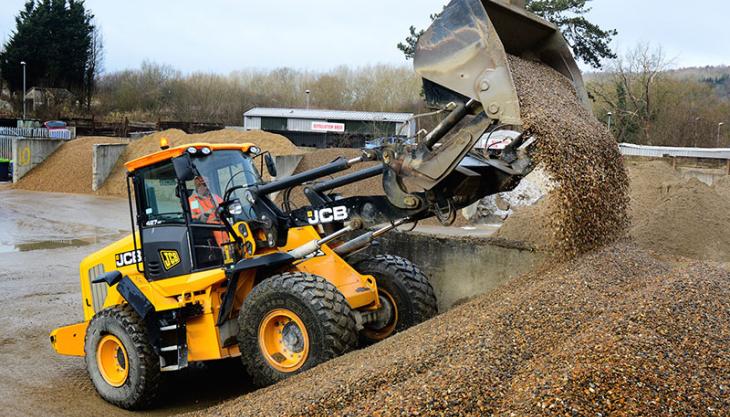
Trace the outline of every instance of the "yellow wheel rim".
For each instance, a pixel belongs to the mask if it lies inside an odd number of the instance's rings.
[[[98,345],[96,354],[98,367],[101,375],[108,384],[114,387],[120,387],[126,382],[129,372],[129,364],[127,352],[119,339],[115,335],[108,334],[101,339]]]
[[[287,309],[275,309],[268,313],[260,323],[258,333],[258,337],[260,349],[268,364],[279,371],[288,373],[294,372],[303,366],[307,359],[309,351],[309,340],[307,330],[299,316]]]
[[[379,341],[384,339],[392,335],[398,322],[398,309],[394,299],[391,294],[384,290],[385,289],[378,288],[378,294],[381,299],[381,303],[385,302],[389,303],[393,313],[391,318],[385,326],[378,329],[366,326],[363,332],[368,339]]]

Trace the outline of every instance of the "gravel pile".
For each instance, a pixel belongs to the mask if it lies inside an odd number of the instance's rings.
[[[616,240],[624,234],[628,225],[628,178],[624,169],[623,160],[615,140],[607,129],[581,105],[572,86],[565,77],[545,65],[511,56],[509,60],[520,102],[525,130],[538,136],[536,163],[540,164],[556,183],[556,188],[552,191],[545,219],[550,232],[556,253],[571,256],[581,254]]]
[[[167,138],[170,146],[175,146],[197,142],[206,143],[244,143],[249,142],[254,143],[264,151],[268,151],[275,155],[286,155],[302,153],[292,142],[282,136],[262,131],[243,131],[231,129],[227,129],[199,134],[188,134],[178,129],[170,129],[144,137],[131,143],[120,158],[103,187],[99,190],[99,194],[105,195],[126,196],[127,192],[126,179],[126,170],[123,163],[159,151],[159,143],[161,138]]]
[[[283,382],[200,412],[196,416],[211,416],[454,415],[634,415],[723,415],[730,407],[730,273],[699,263],[675,265],[658,260],[630,243],[622,241],[549,270],[542,270],[526,275],[416,327],[365,350],[354,352]]]
[[[108,143],[125,143],[127,140],[104,137],[83,137],[66,142],[41,164],[33,169],[18,182],[13,187],[20,189],[36,191],[74,193],[92,193],[92,165],[93,145]]]

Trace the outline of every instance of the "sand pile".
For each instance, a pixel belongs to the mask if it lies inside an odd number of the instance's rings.
[[[714,186],[717,193],[729,199],[730,199],[730,175],[728,175],[719,179],[715,181]]]
[[[617,239],[623,235],[628,224],[628,180],[617,144],[610,132],[585,109],[581,105],[572,86],[566,78],[547,66],[515,57],[510,57],[510,63],[520,102],[525,130],[538,136],[536,160],[557,184],[548,202],[546,221],[557,253],[571,256],[586,252]]]
[[[631,216],[633,224],[640,221],[652,213],[667,188],[685,181],[678,172],[673,169],[669,163],[659,160],[640,160],[638,161],[631,161],[626,164],[630,180],[631,210]]]
[[[123,165],[128,161],[159,151],[159,142],[162,137],[167,138],[171,146],[176,146],[191,143],[201,142],[206,143],[244,143],[249,142],[254,143],[265,151],[269,151],[274,155],[285,155],[301,153],[296,146],[283,136],[261,131],[244,131],[229,129],[189,135],[180,130],[171,129],[147,136],[131,143],[120,158],[104,185],[98,192],[103,195],[109,195],[126,196],[127,191],[126,180],[126,171]]]
[[[348,354],[274,386],[263,389],[197,414],[218,416],[265,415],[440,415],[607,415],[618,413],[634,415],[722,415],[730,406],[727,383],[730,372],[730,273],[698,263],[676,267],[657,260],[628,242],[621,242],[551,270],[530,273],[414,328],[367,349]]]
[[[694,258],[730,262],[730,199],[720,195],[711,187],[694,178],[683,182],[663,183],[659,190],[659,198],[649,199],[647,194],[634,194],[637,207],[631,230],[632,237],[643,247],[666,253]]]
[[[35,191],[74,193],[92,193],[92,165],[93,145],[107,143],[125,143],[127,140],[104,137],[84,137],[66,142],[55,152],[41,164],[32,170],[13,186],[16,188]]]

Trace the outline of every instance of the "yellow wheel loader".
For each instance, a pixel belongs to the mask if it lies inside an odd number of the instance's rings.
[[[87,371],[100,396],[119,407],[138,410],[154,400],[162,373],[180,370],[192,363],[239,356],[255,384],[263,386],[304,371],[359,346],[374,343],[434,316],[438,310],[433,290],[425,274],[411,262],[398,256],[356,256],[381,236],[397,227],[435,216],[447,225],[459,210],[488,195],[513,189],[531,169],[530,151],[535,138],[521,131],[519,105],[508,67],[506,52],[542,60],[572,79],[579,95],[583,93],[582,80],[568,48],[554,26],[508,3],[486,0],[454,0],[419,41],[414,67],[423,76],[427,99],[448,115],[427,135],[362,151],[360,158],[343,159],[288,177],[278,178],[272,157],[253,144],[216,144],[196,143],[171,148],[162,142],[160,151],[126,163],[132,234],[85,258],[79,267],[84,321],[51,331],[51,346],[60,354],[85,357]],[[384,196],[338,196],[336,188],[372,177],[382,177]],[[483,136],[506,129],[516,133],[513,141],[498,152],[481,152],[473,147]],[[288,200],[292,187],[302,187],[310,205],[293,210]],[[331,179],[332,175],[367,161],[378,161],[377,165]],[[273,181],[263,182],[255,159],[267,167]],[[281,192],[284,202],[278,206],[271,196]]]

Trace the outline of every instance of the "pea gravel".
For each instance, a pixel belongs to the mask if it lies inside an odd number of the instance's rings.
[[[498,289],[372,347],[343,356],[283,382],[197,413],[196,416],[469,415],[725,415],[730,406],[730,273],[703,263],[675,263],[659,260],[628,242],[622,241],[553,268],[536,271],[513,280]]]

